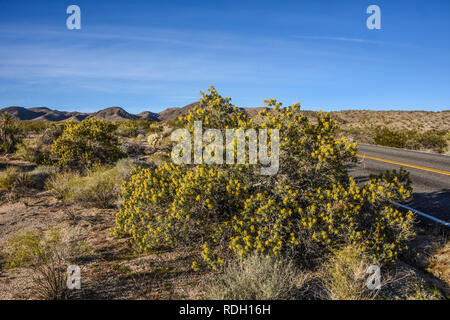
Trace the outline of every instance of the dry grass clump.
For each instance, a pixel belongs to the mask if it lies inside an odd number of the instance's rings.
[[[72,190],[75,186],[75,181],[80,178],[79,174],[71,172],[58,172],[48,179],[46,183],[46,189],[52,192],[55,197],[60,200],[67,200],[71,198]]]
[[[57,173],[57,168],[56,168],[52,166],[38,166],[30,172],[28,173],[29,177],[30,183],[29,187],[41,190],[45,188],[45,184],[48,179]]]
[[[408,300],[443,300],[447,299],[435,286],[431,286],[422,280],[416,280],[409,285],[408,291],[403,297],[403,299]]]
[[[16,201],[20,196],[24,194],[27,190],[31,184],[30,174],[22,171],[16,167],[7,167],[6,170],[0,173],[0,191],[2,191],[1,196],[2,200],[9,201]]]
[[[44,188],[46,180],[56,172],[55,168],[47,166],[40,166],[29,172],[22,172],[19,167],[6,167],[6,170],[0,173],[0,191],[3,191],[3,197],[8,201],[14,201],[24,195],[29,193],[31,189],[40,190]]]
[[[207,294],[207,298],[211,299],[226,300],[260,300],[283,299],[291,299],[296,297],[306,282],[306,276],[295,268],[293,262],[285,258],[263,257],[259,255],[253,254],[248,257],[236,260],[225,267],[222,274],[210,284],[210,288]]]
[[[67,278],[66,271],[66,260],[68,256],[67,248],[62,244],[60,231],[54,229],[45,233],[40,230],[17,235],[11,238],[4,247],[5,263],[6,268],[14,269],[17,268],[28,268],[32,270],[33,276],[34,291],[37,297],[49,300],[59,300],[67,298],[67,289],[66,282]]]
[[[123,159],[118,161],[115,166],[102,166],[89,171],[86,176],[82,176],[78,173],[70,172],[64,172],[55,174],[47,183],[47,189],[53,191],[56,197],[67,202],[73,202],[103,208],[113,207],[117,205],[118,195],[120,191],[120,185],[132,169],[138,165],[136,161],[129,159]]]
[[[29,178],[29,174],[21,172],[18,168],[14,167],[9,167],[0,174],[0,189],[7,192],[13,192],[18,191],[23,188],[28,184]]]
[[[338,300],[361,300],[373,297],[373,293],[369,292],[366,286],[366,271],[369,265],[366,258],[362,252],[353,246],[348,246],[334,251],[329,257],[325,264],[322,277],[324,288],[327,294],[327,299]]]
[[[29,172],[22,172],[19,168],[15,167],[9,167],[4,171],[0,175],[0,189],[7,192],[20,192],[26,189],[34,188],[37,189],[42,189],[47,178],[51,176],[56,173],[56,168],[49,166],[40,166]]]
[[[428,260],[428,266],[427,270],[435,276],[440,279],[444,281],[450,289],[450,242],[445,239],[444,242],[437,246],[433,253],[431,255]]]

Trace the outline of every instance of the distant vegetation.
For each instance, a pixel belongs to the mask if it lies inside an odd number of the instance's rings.
[[[338,135],[349,137],[358,142],[406,149],[415,150],[431,151],[438,153],[446,153],[450,152],[450,131],[446,130],[434,130],[420,131],[416,129],[393,129],[383,126],[374,127],[370,126],[366,128],[356,128],[346,129],[341,127],[338,131]]]
[[[333,117],[339,124],[339,134],[345,136],[350,137],[359,142],[416,150],[420,150],[431,151],[441,153],[450,153],[450,111],[435,112],[417,111],[385,111],[349,110],[347,111],[340,111],[331,113]]]
[[[442,153],[446,150],[447,144],[447,138],[448,132],[443,130],[429,130],[422,133],[415,130],[392,130],[385,127],[376,127],[372,133],[375,144],[385,146],[418,150],[431,150]]]

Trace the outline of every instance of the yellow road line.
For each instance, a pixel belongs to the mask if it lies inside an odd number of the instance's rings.
[[[398,165],[422,170],[436,173],[445,175],[450,176],[450,172],[446,171],[439,170],[421,166],[414,165],[396,161],[379,158],[365,155],[357,154],[358,157],[362,158],[366,158],[379,161]]]

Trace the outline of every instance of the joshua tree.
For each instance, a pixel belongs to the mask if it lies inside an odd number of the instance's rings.
[[[8,113],[2,113],[0,119],[0,152],[4,153],[8,153],[13,152],[18,141],[18,137],[19,129],[16,124],[14,117]]]

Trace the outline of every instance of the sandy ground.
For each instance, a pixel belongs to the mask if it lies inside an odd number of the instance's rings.
[[[134,255],[131,249],[126,241],[111,237],[111,229],[114,225],[116,209],[101,209],[85,208],[77,206],[66,206],[57,200],[48,192],[38,192],[12,203],[4,203],[0,205],[0,246],[16,234],[38,229],[47,230],[55,227],[62,231],[64,242],[73,251],[78,249],[75,260],[68,261],[67,264],[75,264],[81,267],[82,283],[82,290],[71,292],[71,298],[96,299],[169,299],[198,298],[202,295],[197,288],[198,284],[205,275],[193,272],[189,267],[193,260],[193,255],[187,251],[173,252],[163,252],[141,257]],[[32,299],[37,297],[33,290],[32,273],[24,268],[12,270],[0,267],[0,299]]]

